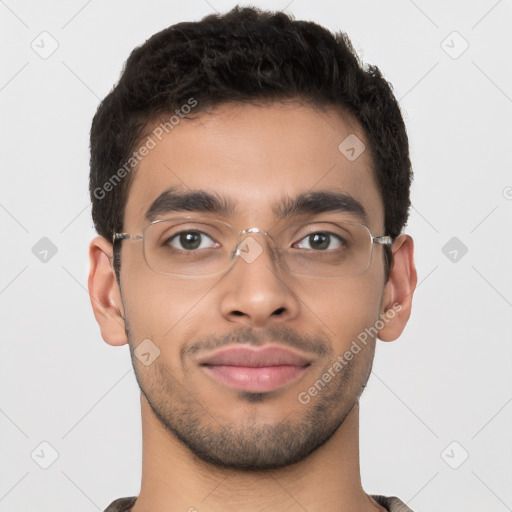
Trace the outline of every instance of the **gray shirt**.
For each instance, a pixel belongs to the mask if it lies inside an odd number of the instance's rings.
[[[410,508],[405,505],[401,500],[394,496],[388,497],[377,495],[369,495],[378,503],[386,508],[390,512],[413,512]],[[137,498],[138,497],[127,497],[125,498],[120,498],[111,503],[104,512],[130,512]]]

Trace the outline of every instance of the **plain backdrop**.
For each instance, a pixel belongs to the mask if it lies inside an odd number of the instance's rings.
[[[414,237],[419,280],[411,319],[402,337],[394,343],[378,342],[373,374],[361,399],[361,475],[367,493],[398,496],[416,511],[512,511],[512,341],[512,165],[512,1],[397,1],[271,0],[251,4],[285,12],[347,33],[365,62],[376,64],[393,85],[407,125],[415,178],[412,190],[413,209],[406,231]],[[181,21],[197,20],[214,11],[225,12],[236,4],[227,0],[193,0],[185,2],[108,0],[32,1],[0,0],[1,65],[0,70],[1,167],[0,200],[1,249],[0,270],[0,512],[72,510],[78,512],[101,511],[115,498],[138,494],[141,475],[141,438],[139,393],[126,346],[114,348],[103,342],[93,316],[87,291],[88,244],[94,235],[88,193],[88,138],[91,121],[99,102],[115,84],[130,51],[160,29]]]

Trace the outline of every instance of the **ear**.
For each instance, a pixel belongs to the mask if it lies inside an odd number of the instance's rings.
[[[388,281],[385,285],[381,309],[380,316],[384,325],[379,331],[378,338],[384,341],[392,341],[398,338],[403,331],[410,317],[413,295],[417,282],[417,274],[414,262],[414,246],[413,239],[408,235],[403,234],[397,237],[392,247],[393,261]]]
[[[124,314],[121,296],[113,267],[113,248],[111,243],[103,237],[96,237],[91,242],[89,248],[90,271],[88,281],[89,293],[94,314],[100,328],[102,337],[106,343],[115,346],[125,345],[128,341],[125,329]]]

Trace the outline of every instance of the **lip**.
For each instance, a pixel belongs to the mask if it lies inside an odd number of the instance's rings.
[[[312,361],[306,357],[283,347],[272,345],[266,345],[262,347],[244,346],[228,347],[200,360],[199,363],[203,370],[212,378],[234,389],[256,392],[264,392],[274,390],[300,378],[306,372]]]
[[[242,366],[255,368],[262,367],[286,365],[293,366],[304,366],[310,364],[311,360],[289,349],[275,345],[265,345],[261,347],[256,347],[247,345],[243,346],[239,345],[224,348],[209,356],[202,358],[198,364],[206,365]]]

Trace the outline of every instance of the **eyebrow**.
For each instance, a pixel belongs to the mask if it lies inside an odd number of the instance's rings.
[[[365,224],[369,221],[366,210],[360,202],[350,195],[342,192],[320,191],[301,193],[295,197],[285,197],[273,206],[272,210],[275,216],[281,219],[285,219],[307,214],[316,214],[330,212],[340,212],[352,214]],[[146,220],[150,222],[170,213],[183,212],[199,212],[213,214],[225,217],[232,217],[236,211],[236,203],[230,199],[202,190],[196,190],[183,192],[171,187],[163,192],[152,202],[145,215]]]
[[[160,194],[152,203],[146,212],[145,219],[151,222],[164,215],[175,212],[197,212],[212,213],[228,217],[233,215],[235,211],[235,204],[228,199],[200,190],[196,190],[188,192],[182,192],[173,187],[171,187]]]

